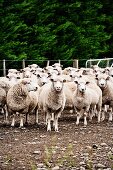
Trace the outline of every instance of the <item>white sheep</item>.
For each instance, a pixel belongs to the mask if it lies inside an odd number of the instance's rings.
[[[100,74],[102,75],[97,75],[99,76],[95,79],[97,79],[97,83],[100,88],[101,88],[102,92],[102,105],[106,108],[105,104],[106,105],[109,105],[109,121],[112,121],[113,104],[113,81],[109,79],[112,79],[113,78],[105,74]],[[105,115],[103,114],[102,120],[106,119],[105,118]],[[106,114],[107,110],[107,109],[104,110]]]
[[[43,87],[42,85],[39,95],[39,100],[38,104],[39,108],[40,109],[44,112],[47,123],[47,131],[51,131],[51,121],[53,113],[54,115],[53,121],[54,120],[55,131],[58,131],[58,118],[61,114],[64,109],[66,100],[64,92],[63,84],[63,80],[61,76],[57,76],[50,80],[53,81],[49,83],[44,85]]]
[[[35,93],[30,95],[29,91],[35,90],[38,88],[33,84],[35,83],[32,83],[30,79],[26,78],[26,79],[19,80],[21,81],[19,82],[10,88],[7,94],[7,102],[8,112],[9,114],[13,114],[13,118],[11,126],[14,126],[15,124],[15,116],[17,112],[20,114],[20,127],[23,127],[23,114],[27,114],[26,115],[30,112],[34,110],[37,106],[37,95],[36,97]],[[27,116],[26,117],[27,119]]]
[[[86,127],[87,123],[87,116],[90,110],[91,109],[95,109],[95,104],[96,106],[96,108],[98,112],[98,122],[100,122],[101,111],[102,101],[102,93],[101,89],[97,86],[96,90],[95,87],[96,87],[95,85],[93,89],[93,85],[92,87],[88,87],[88,84],[90,84],[90,82],[85,82],[84,79],[80,79],[79,81],[75,81],[75,82],[77,85],[77,91],[76,89],[73,95],[73,102],[75,110],[77,113],[77,119],[76,123],[78,126],[79,122],[80,117],[81,119],[82,113],[84,117],[84,124]]]

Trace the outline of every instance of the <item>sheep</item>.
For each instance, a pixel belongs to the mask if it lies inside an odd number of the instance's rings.
[[[14,127],[15,123],[15,116],[17,111],[20,115],[20,127],[23,127],[23,114],[26,114],[26,120],[27,118],[27,114],[33,110],[36,109],[37,105],[37,97],[34,92],[34,94],[31,93],[30,95],[29,91],[36,90],[37,88],[31,81],[30,79],[26,78],[21,80],[16,84],[10,88],[7,94],[7,102],[8,112],[9,114],[13,114],[13,118],[11,126]]]
[[[112,121],[113,104],[113,82],[109,79],[113,78],[105,74],[100,74],[102,75],[99,75],[96,77],[98,86],[101,88],[102,92],[102,105],[106,107],[105,105],[109,105],[109,119],[107,120]],[[105,118],[105,115],[103,114],[102,120],[106,119]],[[107,110],[104,111],[107,112]]]
[[[65,110],[69,109],[69,113],[73,113],[74,106],[73,103],[73,94],[77,87],[75,83],[73,82],[65,82],[64,85],[64,91],[66,99],[65,108],[64,107]]]
[[[17,83],[20,78],[21,77],[17,74],[8,72],[10,73],[7,74],[7,78],[9,79],[9,83],[11,87],[12,86]]]
[[[6,95],[7,95],[5,90],[4,89],[0,87],[0,112],[1,114],[3,108],[4,120],[7,124],[8,122],[7,116],[8,117],[6,105]]]
[[[35,74],[37,77],[37,82],[40,87],[49,82],[49,75],[46,73],[38,73],[37,75]]]
[[[77,114],[77,119],[76,123],[77,125],[79,124],[79,120],[83,113],[84,119],[84,126],[88,125],[87,124],[87,116],[90,110],[91,109],[95,109],[95,104],[96,106],[96,108],[98,112],[98,122],[100,122],[101,111],[102,101],[102,93],[101,89],[97,86],[96,90],[94,86],[94,88],[88,87],[88,83],[89,84],[91,83],[87,81],[85,81],[81,79],[82,80],[76,81],[75,82],[77,85],[77,91],[76,89],[73,95],[73,102],[75,110]]]
[[[21,71],[23,74],[23,78],[30,78],[32,74],[31,69],[28,67],[23,68],[25,69],[21,69]]]
[[[47,131],[51,131],[51,120],[53,113],[54,115],[54,121],[55,131],[58,132],[58,118],[61,114],[64,109],[66,100],[64,92],[63,81],[62,77],[60,76],[56,76],[58,77],[51,78],[51,81],[53,81],[41,87],[41,89],[39,93],[39,97],[38,108],[44,112],[47,123]]]

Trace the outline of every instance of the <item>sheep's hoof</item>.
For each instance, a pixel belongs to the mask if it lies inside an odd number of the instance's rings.
[[[57,129],[55,129],[55,132],[59,132],[59,130]]]
[[[112,122],[112,119],[109,119],[108,122]]]
[[[26,128],[22,126],[18,127],[23,130],[27,129]]]
[[[84,124],[84,128],[88,127],[87,126],[87,124]]]
[[[28,122],[25,122],[25,126],[28,126]]]
[[[14,128],[15,126],[11,124],[11,127]]]
[[[77,121],[76,123],[77,127],[79,124]]]
[[[35,122],[34,125],[36,128],[39,128],[39,124]]]
[[[51,132],[51,129],[47,129],[47,132]]]

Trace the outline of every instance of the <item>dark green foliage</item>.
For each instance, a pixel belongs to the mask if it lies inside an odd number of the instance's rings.
[[[57,0],[47,0],[43,1],[39,0],[1,0],[0,5],[0,10],[1,18],[0,23],[1,27],[0,32],[0,59],[19,60],[25,59],[30,60],[36,60],[40,64],[45,60],[56,60],[60,59],[62,60],[66,60],[65,64],[72,64],[71,60],[76,58],[79,59],[100,58],[106,57],[112,53],[112,44],[113,34],[112,32],[113,28],[112,24],[113,18],[113,2],[93,0],[89,1],[89,0],[84,1],[82,0],[74,1],[76,0],[66,0],[65,2]]]

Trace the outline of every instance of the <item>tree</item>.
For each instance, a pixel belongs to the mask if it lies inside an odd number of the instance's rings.
[[[75,2],[74,0],[66,0],[65,2],[57,0],[50,1],[50,0],[41,1],[33,0],[19,0],[13,1],[7,0],[1,0],[1,7],[0,11],[2,15],[1,20],[1,39],[0,54],[3,58],[8,59],[19,60],[24,59],[37,60],[39,63],[44,61],[45,59],[54,60],[59,60],[57,59],[66,60],[71,60],[75,58],[80,59],[85,59],[102,57],[109,53],[109,42],[111,38],[112,34],[109,29],[112,28],[110,23],[108,30],[106,24],[113,19],[108,15],[108,11],[104,11],[106,2],[101,2],[93,0],[91,1],[87,0],[84,2],[83,0],[79,0]]]

